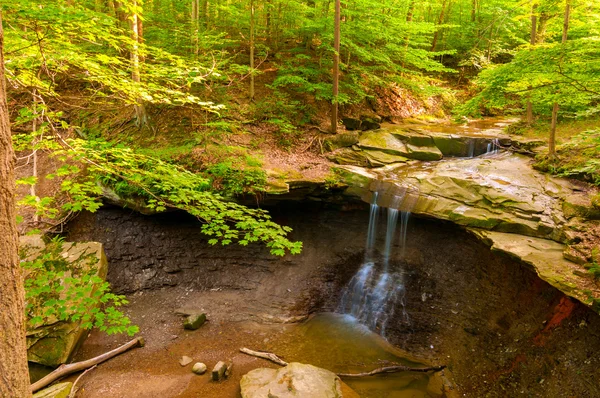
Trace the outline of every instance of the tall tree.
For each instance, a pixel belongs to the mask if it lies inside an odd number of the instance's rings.
[[[14,156],[12,146],[9,117],[7,104],[3,54],[4,40],[2,25],[2,18],[0,12],[0,254],[0,297],[2,301],[2,309],[0,313],[0,397],[30,397],[25,331],[24,291],[18,256],[18,238],[16,226]]]
[[[549,157],[553,159],[556,155],[556,129],[558,117],[559,106],[558,102],[554,102],[553,106],[552,115],[551,129],[549,137]],[[564,45],[567,42],[569,25],[570,13],[570,0],[566,1],[564,16],[563,30],[561,43]]]
[[[537,20],[536,9],[537,5],[534,3],[531,10],[531,24],[530,39],[530,43],[533,47],[536,43],[536,31]],[[530,99],[527,102],[527,124],[530,125],[533,123],[533,105]]]
[[[341,33],[341,4],[340,0],[335,0],[335,13],[334,20],[335,18],[334,37],[334,54],[333,77],[333,96],[331,118],[331,133],[337,133],[338,113],[339,78],[340,51]]]
[[[254,57],[255,47],[255,7],[254,0],[250,0],[250,100],[254,102],[255,90],[255,61]]]

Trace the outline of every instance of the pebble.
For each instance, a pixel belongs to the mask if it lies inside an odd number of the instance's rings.
[[[193,359],[187,356],[183,356],[179,361],[180,365],[182,366],[186,366],[192,362],[193,360]]]
[[[201,375],[205,373],[207,369],[207,368],[206,364],[200,362],[196,362],[198,363],[195,363],[192,369],[192,372],[196,374]]]

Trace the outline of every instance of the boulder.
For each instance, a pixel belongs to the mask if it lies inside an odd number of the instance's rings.
[[[343,148],[328,155],[328,159],[338,164],[343,165],[350,165],[364,167],[369,167],[370,165],[369,160],[366,154],[360,150],[358,151],[348,148]]]
[[[361,135],[359,141],[359,148],[366,149],[376,150],[393,155],[407,156],[409,153],[405,143],[392,134],[384,131],[373,131]]]
[[[29,361],[52,367],[56,367],[67,362],[77,348],[83,341],[87,335],[86,330],[81,327],[82,321],[66,322],[53,318],[47,320],[42,324],[35,327],[28,326],[27,335],[28,359]],[[84,264],[95,270],[96,275],[105,281],[108,269],[108,263],[101,243],[95,242],[85,243],[65,243],[63,247],[64,251],[63,256],[69,259],[77,259],[84,253],[94,255],[97,261]],[[96,292],[96,284],[86,293],[89,297]]]
[[[53,384],[52,386],[48,387],[37,392],[33,394],[33,398],[68,398],[71,392],[74,383],[68,382]]]
[[[342,118],[342,124],[344,125],[347,130],[352,131],[360,130],[361,126],[361,120],[356,118],[346,117],[347,118]]]
[[[198,314],[192,314],[188,316],[184,322],[184,328],[188,330],[196,330],[202,326],[206,321],[206,314],[204,313],[200,313]]]
[[[375,130],[381,128],[381,118],[377,116],[361,116],[361,123],[360,128],[362,131]]]
[[[389,154],[381,151],[375,150],[364,150],[363,152],[367,159],[370,166],[373,167],[381,167],[390,164],[401,163],[406,163],[409,159],[403,156]]]
[[[399,156],[410,159],[427,161],[440,160],[443,156],[442,152],[433,144],[433,138],[411,133],[410,137],[386,131],[374,131],[361,135],[359,142],[359,147],[367,151],[378,151],[390,155]]]
[[[329,151],[333,151],[340,148],[344,148],[351,147],[358,143],[358,133],[339,133],[332,137],[326,139],[323,144],[325,150]]]
[[[359,396],[348,387],[342,388],[342,383],[339,377],[330,371],[310,365],[298,363],[291,363],[281,369],[258,368],[244,375],[240,383],[241,387],[241,394],[243,398],[266,398],[270,397],[285,398],[309,397],[314,398],[329,398],[354,397]]]
[[[600,208],[594,205],[592,198],[595,192],[576,192],[566,197],[563,203],[563,210],[565,217],[569,218],[578,217],[593,220],[600,220]]]

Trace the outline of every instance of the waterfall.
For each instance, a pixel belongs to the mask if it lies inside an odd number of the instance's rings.
[[[489,154],[497,154],[499,151],[500,147],[499,140],[496,138],[487,144],[487,148],[486,155]]]
[[[408,223],[410,212],[405,212],[392,208],[387,208],[387,226],[381,264],[377,264],[375,257],[375,248],[377,240],[377,230],[379,206],[377,204],[378,195],[375,193],[371,204],[364,263],[345,288],[343,292],[338,311],[349,315],[385,337],[388,320],[396,316],[401,316],[402,322],[406,323],[410,322],[406,309],[406,296],[404,276],[402,271],[390,272],[389,263],[393,250],[398,221],[400,217],[400,257],[404,257]],[[392,201],[392,205],[398,205],[404,197],[395,197]],[[401,314],[397,314],[399,305],[401,309]]]
[[[473,158],[475,154],[475,141],[474,139],[470,139],[469,141],[468,156],[469,158]]]

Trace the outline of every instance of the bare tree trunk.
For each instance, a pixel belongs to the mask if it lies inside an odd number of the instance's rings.
[[[415,0],[411,0],[409,3],[406,18],[406,22],[412,22],[414,17]]]
[[[109,15],[116,18],[117,16],[115,3],[113,0],[109,0],[107,1],[108,13]]]
[[[531,24],[530,43],[533,47],[536,43],[536,31],[537,17],[535,11],[538,5],[534,4],[532,7],[531,18]],[[533,106],[531,100],[528,100],[527,105],[527,124],[532,126],[533,122]],[[531,85],[529,88],[531,89]]]
[[[474,23],[476,22],[476,18],[478,6],[478,0],[472,0],[471,18],[471,22]]]
[[[556,131],[558,115],[559,107],[558,101],[553,104],[551,129],[549,139],[549,157],[552,158],[556,157]],[[562,44],[566,43],[568,36],[569,23],[570,15],[570,0],[567,0],[565,8],[562,39]]]
[[[443,0],[441,9],[437,25],[442,25],[445,19],[445,14],[446,10],[447,0]],[[435,31],[431,48],[431,51],[435,51],[439,37],[440,32],[440,28],[439,28]]]
[[[0,297],[2,301],[2,308],[0,312],[0,397],[30,397],[25,329],[24,288],[18,256],[18,235],[16,226],[14,154],[12,146],[9,116],[6,98],[6,85],[4,73],[4,61],[3,52],[4,38],[0,13],[0,254]]]
[[[192,28],[191,31],[193,50],[196,57],[199,55],[199,6],[200,8],[199,0],[192,0],[191,19],[191,24]]]
[[[251,0],[250,3],[250,74],[250,100],[254,102],[255,92],[255,77],[254,73],[255,71],[255,61],[254,57],[255,45],[255,9],[254,0]]]
[[[137,83],[141,83],[140,68],[140,63],[141,59],[140,55],[141,29],[141,21],[138,12],[138,4],[137,0],[133,0],[133,5],[134,9],[131,21],[133,45],[131,53],[132,71],[132,80]],[[141,128],[147,124],[147,114],[142,99],[140,98],[134,107],[135,109],[136,122]]]
[[[335,0],[335,10],[334,43],[334,54],[333,77],[333,96],[331,118],[331,132],[335,134],[337,132],[338,114],[339,77],[340,50],[341,32],[341,4],[340,0]]]

